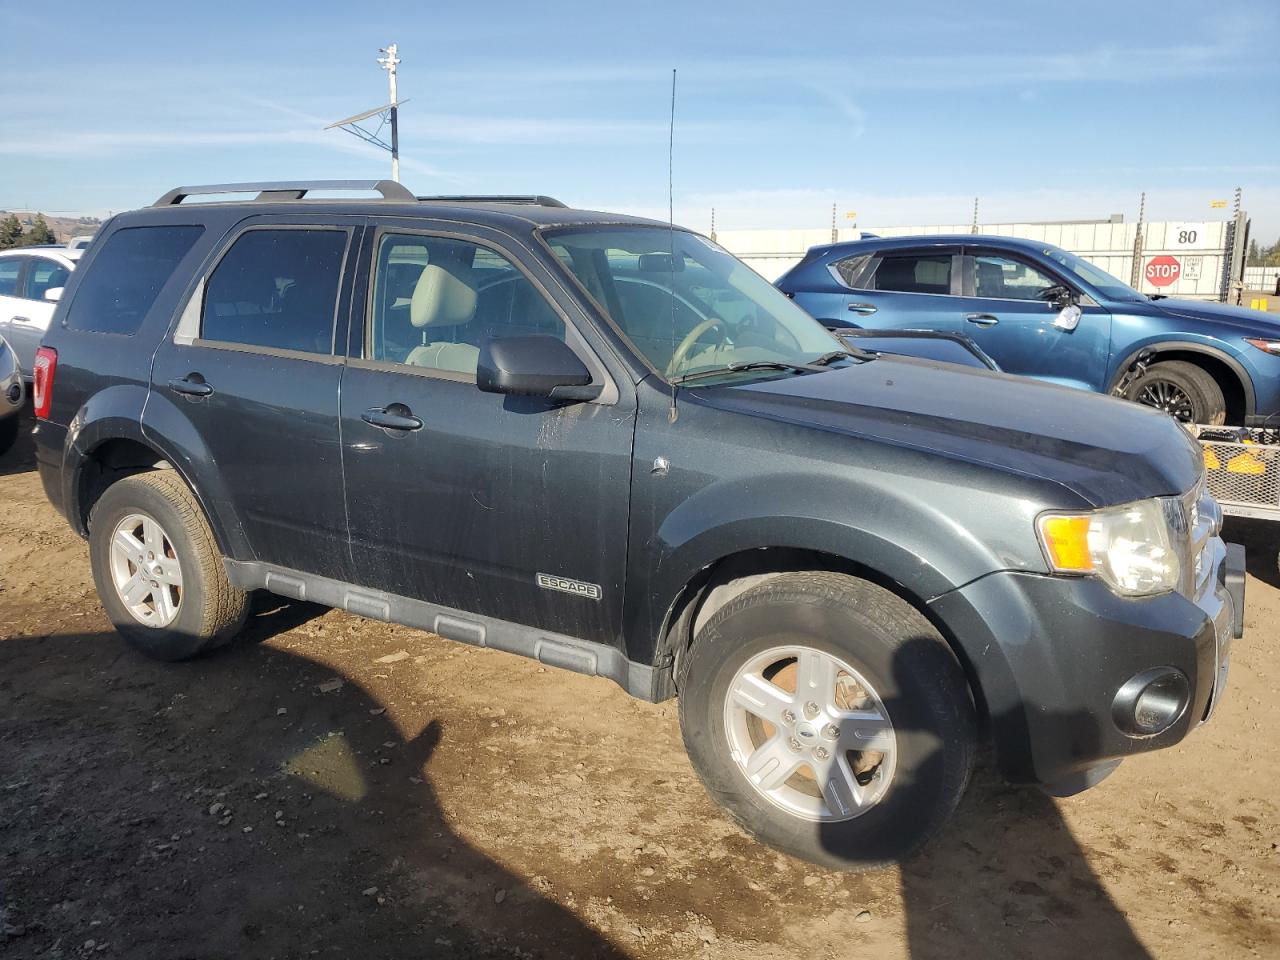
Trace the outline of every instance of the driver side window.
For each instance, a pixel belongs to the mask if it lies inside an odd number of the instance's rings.
[[[975,273],[974,282],[975,296],[982,298],[1013,300],[1037,300],[1047,290],[1058,285],[1058,281],[1022,261],[996,255],[975,255],[973,259]]]
[[[474,377],[480,348],[484,338],[542,335],[565,340],[565,323],[526,275],[502,254],[472,242],[451,238],[389,233],[380,238],[376,256],[367,358]]]

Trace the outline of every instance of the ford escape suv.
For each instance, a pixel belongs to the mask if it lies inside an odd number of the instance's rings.
[[[102,606],[125,639],[151,657],[181,661],[231,640],[244,620],[251,590],[310,600],[612,680],[648,701],[678,696],[685,743],[707,790],[749,831],[788,853],[842,868],[893,862],[919,846],[954,810],[984,738],[1006,778],[1069,794],[1096,783],[1125,756],[1177,744],[1214,712],[1243,615],[1243,550],[1224,546],[1198,447],[1168,415],[1111,399],[980,370],[846,347],[756,273],[705,238],[664,223],[568,208],[549,198],[417,198],[395,182],[329,182],[176,188],[151,207],[112,218],[71,277],[35,366],[38,462],[46,493],[87,542]],[[316,189],[378,192],[380,199],[310,199]],[[231,190],[247,199],[206,202]]]

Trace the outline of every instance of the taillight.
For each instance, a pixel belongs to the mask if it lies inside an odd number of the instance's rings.
[[[37,419],[48,419],[52,401],[52,391],[57,362],[57,351],[48,347],[40,347],[37,352],[33,369],[33,393],[34,413]]]

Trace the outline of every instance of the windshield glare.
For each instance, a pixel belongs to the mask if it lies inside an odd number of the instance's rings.
[[[1074,254],[1056,247],[1051,247],[1044,250],[1044,254],[1071,272],[1078,278],[1091,286],[1110,299],[1140,301],[1146,299],[1141,293],[1103,270]]]
[[[655,227],[591,227],[548,232],[544,236],[551,249],[651,366],[669,380],[734,364],[759,362],[806,363],[842,347],[835,337],[748,266],[705,238],[682,231]],[[778,375],[768,369],[755,375]]]

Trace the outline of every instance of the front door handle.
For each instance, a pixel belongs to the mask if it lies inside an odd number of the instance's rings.
[[[414,416],[406,405],[398,403],[394,403],[382,408],[371,408],[362,413],[361,417],[365,422],[380,428],[405,431],[414,431],[422,428],[424,422],[419,418]]]
[[[18,316],[16,315],[11,318],[13,322],[29,323],[31,322],[30,318],[23,316]]]
[[[200,374],[192,373],[186,377],[169,379],[168,384],[169,388],[175,392],[189,397],[206,397],[214,393],[214,388],[204,380]]]
[[[990,327],[995,325],[999,322],[998,318],[994,315],[986,313],[972,313],[965,316],[966,321],[981,327]]]
[[[876,312],[877,308],[874,304],[866,303],[852,303],[848,305],[848,310],[862,316],[868,316]]]

